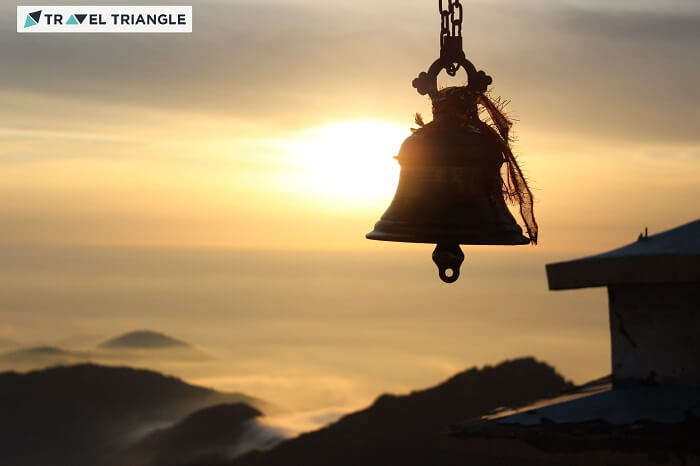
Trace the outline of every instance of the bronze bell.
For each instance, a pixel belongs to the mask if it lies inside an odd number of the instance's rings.
[[[501,167],[508,160],[503,153],[503,140],[478,117],[477,102],[491,79],[482,72],[474,73],[472,64],[465,60],[464,66],[470,76],[470,86],[447,88],[438,92],[434,86],[434,79],[422,72],[413,85],[431,95],[433,102],[433,121],[417,130],[403,142],[397,157],[400,167],[399,183],[392,203],[366,238],[374,240],[437,244],[432,256],[442,280],[449,283],[456,281],[459,276],[459,269],[464,257],[459,245],[523,245],[531,242],[516,222],[505,203]]]

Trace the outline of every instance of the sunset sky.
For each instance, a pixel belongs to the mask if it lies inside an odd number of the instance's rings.
[[[330,347],[339,354],[366,341],[340,338],[341,329],[364,329],[372,342],[386,341],[384,331],[397,338],[390,347],[376,343],[382,364],[404,374],[377,384],[377,389],[410,388],[446,377],[471,363],[485,363],[530,352],[559,364],[566,375],[581,381],[604,373],[609,355],[604,291],[548,293],[543,264],[598,252],[631,242],[646,225],[653,233],[697,218],[700,187],[700,5],[696,0],[464,1],[463,35],[467,56],[494,78],[493,93],[511,100],[509,114],[517,120],[515,149],[532,184],[541,232],[538,247],[477,248],[474,261],[468,256],[462,279],[450,288],[436,281],[428,246],[371,243],[363,238],[391,201],[399,172],[394,156],[411,128],[414,111],[430,119],[430,102],[411,87],[411,80],[438,56],[439,14],[434,0],[240,1],[196,1],[192,34],[16,34],[14,3],[0,5],[0,248],[5,249],[0,275],[7,285],[0,292],[0,336],[41,343],[61,324],[61,335],[118,333],[133,327],[153,326],[225,349],[228,334],[248,338],[253,327],[269,346],[295,332],[299,344],[327,348],[312,373],[333,377]],[[226,252],[248,278],[197,289],[223,316],[229,297],[239,308],[274,294],[280,315],[265,310],[266,328],[251,311],[228,310],[231,316],[217,322],[211,335],[184,320],[175,295],[191,286],[187,269],[154,287],[165,300],[136,299],[125,282],[88,282],[90,290],[109,289],[100,299],[83,297],[85,281],[121,266],[85,251],[95,246],[191,249]],[[439,321],[455,329],[454,345],[422,356],[429,371],[405,376],[415,358],[405,351],[439,335]],[[473,331],[454,324],[469,313],[496,316]],[[487,345],[496,328],[508,335],[532,335],[522,346],[515,337],[499,347]],[[315,308],[302,316],[284,310],[285,295]],[[142,271],[134,287],[152,278],[136,260],[123,267],[125,276]],[[272,350],[263,355],[245,356],[267,368],[283,354]],[[283,351],[302,375],[304,357],[292,344]],[[500,311],[494,302],[529,310],[518,318]],[[563,331],[581,336],[559,345],[546,337]],[[249,385],[274,397],[275,380]],[[407,293],[413,293],[410,316],[400,314]],[[411,322],[410,329],[383,326],[376,321]],[[338,363],[349,373],[365,367],[356,362]],[[575,351],[588,341],[594,349],[588,358]],[[378,366],[361,376],[370,381],[384,370]],[[442,84],[463,84],[464,75],[448,80],[442,75]],[[283,271],[275,268],[275,253],[285,257]],[[449,316],[427,309],[432,305],[451,309]],[[478,353],[459,339],[480,341]],[[227,319],[246,314],[248,326]],[[375,387],[367,382],[361,396],[370,397]],[[380,273],[393,263],[401,274]],[[187,258],[172,263],[193,266]]]

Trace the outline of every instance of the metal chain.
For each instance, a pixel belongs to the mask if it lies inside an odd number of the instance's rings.
[[[462,38],[462,30],[463,8],[460,0],[447,0],[447,9],[443,8],[443,0],[438,0],[439,4],[439,10],[441,17],[440,48],[442,56],[449,38]],[[459,69],[459,65],[451,64],[445,70],[450,76],[454,76]]]
[[[451,14],[452,32],[452,37],[462,37],[462,30],[463,8],[460,0],[454,0],[452,4]]]

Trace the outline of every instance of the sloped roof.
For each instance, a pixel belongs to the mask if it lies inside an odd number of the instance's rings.
[[[451,435],[464,438],[520,439],[537,447],[551,451],[570,452],[600,448],[617,450],[640,451],[647,449],[667,448],[669,442],[678,442],[673,446],[677,451],[698,450],[697,436],[700,432],[697,420],[700,415],[700,388],[680,385],[639,385],[613,389],[610,378],[606,377],[592,382],[556,397],[539,401],[526,406],[497,412],[452,427]]]
[[[603,286],[613,284],[680,282],[700,282],[700,219],[655,235],[641,237],[635,242],[617,249],[600,254],[569,261],[550,264],[546,266],[549,288],[553,290]]]

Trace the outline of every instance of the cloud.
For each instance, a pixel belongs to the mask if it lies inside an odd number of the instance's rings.
[[[352,405],[354,406],[333,407],[316,410],[288,413],[265,417],[260,420],[261,423],[271,428],[284,433],[289,437],[295,436],[301,433],[316,430],[336,421],[346,414],[365,407],[362,405]]]
[[[629,41],[641,41],[647,43],[690,41],[695,42],[700,41],[700,10],[694,14],[687,14],[665,11],[660,12],[646,11],[617,11],[613,12],[597,10],[592,11],[572,9],[562,16],[562,25],[573,32],[579,32],[587,35],[594,34],[618,40]]]
[[[275,128],[304,128],[326,119],[371,115],[408,121],[413,110],[424,110],[427,104],[410,89],[410,80],[437,56],[437,14],[433,5],[394,3],[376,5],[369,2],[231,2],[207,1],[196,4],[193,35],[67,35],[57,36],[16,34],[11,24],[13,4],[0,8],[4,18],[0,56],[5,67],[0,82],[2,90],[71,98],[88,108],[111,102],[232,116],[269,123]],[[699,70],[697,64],[700,47],[700,8],[689,2],[671,2],[663,9],[647,3],[619,3],[615,9],[602,3],[538,1],[525,3],[503,1],[474,4],[465,21],[464,37],[468,56],[494,76],[497,91],[513,99],[512,110],[527,124],[542,130],[567,131],[609,138],[697,141],[700,125],[697,107]]]

